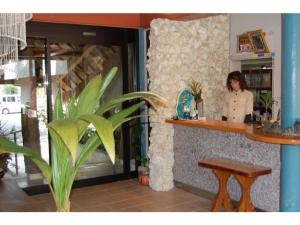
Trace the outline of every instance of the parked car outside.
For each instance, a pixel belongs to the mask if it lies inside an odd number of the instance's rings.
[[[20,113],[21,111],[21,104],[20,95],[0,95],[0,113],[4,114],[15,113]]]

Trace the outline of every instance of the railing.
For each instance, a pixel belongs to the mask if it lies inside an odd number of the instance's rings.
[[[14,143],[17,143],[17,133],[21,132],[23,130],[11,130],[10,133],[6,134],[9,135],[13,135],[13,139]],[[13,164],[15,167],[16,171],[16,175],[18,175],[18,156],[16,152],[15,155],[15,164]]]

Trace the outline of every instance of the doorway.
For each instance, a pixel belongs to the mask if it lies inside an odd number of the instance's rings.
[[[27,39],[28,45],[26,49],[20,52],[20,59],[15,67],[16,75],[8,80],[1,76],[1,83],[13,85],[20,89],[20,107],[32,113],[31,118],[24,118],[22,111],[15,114],[14,121],[19,121],[12,132],[19,131],[11,134],[12,141],[16,135],[16,143],[26,145],[37,150],[48,163],[51,158],[49,149],[50,143],[46,125],[52,118],[51,109],[58,90],[61,89],[64,102],[66,105],[71,96],[78,96],[89,80],[99,74],[106,74],[111,67],[115,66],[119,68],[117,75],[104,95],[102,101],[106,101],[125,93],[137,90],[135,56],[136,41],[134,29],[109,28],[88,26],[44,23],[33,22],[27,24]],[[82,167],[77,176],[73,186],[77,187],[125,179],[136,176],[137,161],[139,153],[138,136],[134,133],[135,121],[125,125],[115,132],[116,150],[116,165],[112,164],[103,148],[99,147]],[[10,170],[12,175],[23,189],[29,194],[41,193],[47,191],[47,186],[40,173],[29,160],[25,159],[21,155],[17,155],[12,161]],[[113,110],[119,110],[125,105],[121,105]],[[34,132],[28,132],[29,128]],[[32,135],[27,137],[29,133]]]

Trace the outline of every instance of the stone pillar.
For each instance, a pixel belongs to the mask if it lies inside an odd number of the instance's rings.
[[[221,119],[222,103],[222,97],[226,90],[225,86],[227,75],[229,71],[229,15],[220,15],[198,20],[186,21],[174,21],[166,19],[156,19],[151,22],[150,29],[150,47],[147,54],[149,58],[147,63],[147,67],[149,74],[149,90],[158,94],[165,98],[167,102],[167,107],[158,107],[157,111],[150,110],[149,114],[156,115],[149,118],[150,124],[150,142],[148,154],[150,161],[150,187],[157,191],[167,191],[174,187],[173,178],[173,166],[174,162],[173,141],[174,130],[172,125],[165,123],[165,119],[170,118],[176,114],[176,103],[179,92],[193,79],[201,83],[204,102],[204,115],[212,119]]]
[[[282,113],[282,127],[286,129],[293,126],[296,118],[300,118],[300,14],[284,14],[282,22],[283,29],[282,30],[282,46],[283,50],[282,73],[282,89],[281,93],[282,99],[281,103]],[[300,211],[300,146],[285,145],[281,145],[281,160],[280,203],[280,211]]]

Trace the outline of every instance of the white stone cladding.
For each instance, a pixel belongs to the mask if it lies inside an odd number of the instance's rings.
[[[225,90],[226,79],[229,71],[229,15],[220,15],[202,19],[189,21],[176,21],[165,19],[156,19],[151,22],[150,27],[150,47],[148,53],[149,59],[147,63],[147,69],[149,72],[149,87],[150,91],[160,94],[169,102],[166,108],[158,108],[158,113],[151,110],[150,114],[154,114],[159,115],[150,117],[150,124],[151,128],[149,152],[148,153],[150,160],[150,187],[158,191],[167,191],[173,188],[173,174],[172,170],[174,162],[173,143],[173,126],[164,122],[166,118],[171,118],[175,113],[177,97],[180,90],[185,87],[188,81],[192,78],[201,83],[203,91],[204,107],[204,115],[213,119],[220,119],[222,108],[222,97]]]

